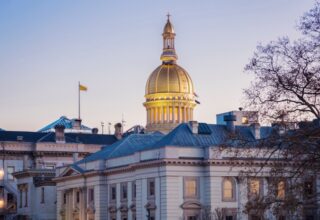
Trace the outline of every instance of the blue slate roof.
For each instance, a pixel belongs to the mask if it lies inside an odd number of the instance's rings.
[[[47,132],[49,133],[41,132],[37,132],[15,131],[0,131],[0,141],[13,141],[30,142],[34,143],[39,142],[55,142],[55,133],[53,132]],[[65,133],[65,137],[66,143],[78,143],[89,144],[106,145],[110,145],[117,141],[116,137],[113,135],[90,134],[88,133]]]
[[[96,160],[107,159],[124,156],[127,156],[135,153],[136,152],[144,150],[152,146],[164,136],[163,134],[156,132],[158,133],[144,134],[132,134],[115,143],[110,146],[104,147],[102,150],[90,155],[82,160],[78,161],[76,164],[77,164],[94,161]]]
[[[74,119],[68,119],[67,117],[63,116],[62,115],[59,119],[40,129],[38,132],[48,132],[54,130],[54,127],[57,125],[62,125],[66,128],[64,129],[73,129]],[[91,131],[91,128],[87,127],[88,126],[81,125],[81,130],[84,130]]]
[[[182,123],[169,133],[166,136],[160,133],[144,134],[133,134],[91,155],[76,163],[81,163],[104,159],[126,156],[142,150],[149,150],[159,148],[166,146],[191,147],[202,148],[212,146],[217,146],[226,143],[225,141],[228,140],[230,133],[227,129],[226,125],[222,125],[199,123],[198,132],[197,134],[193,134],[187,123]],[[250,127],[246,126],[236,126],[235,134],[245,140],[255,142],[255,139],[251,132]],[[271,133],[271,127],[261,127],[261,137],[263,138]],[[236,146],[237,143],[231,143]]]

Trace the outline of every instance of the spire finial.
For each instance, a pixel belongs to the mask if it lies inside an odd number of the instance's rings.
[[[170,17],[171,15],[168,11],[167,15],[167,19],[170,20]]]

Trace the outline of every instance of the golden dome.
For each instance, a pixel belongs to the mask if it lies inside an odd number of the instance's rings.
[[[150,75],[146,85],[146,95],[158,93],[177,93],[194,94],[193,83],[187,71],[175,63],[169,64],[164,63],[155,69]]]
[[[173,26],[170,21],[169,18],[168,19],[163,31],[164,35],[165,33],[169,33],[174,34],[175,33],[174,30]]]

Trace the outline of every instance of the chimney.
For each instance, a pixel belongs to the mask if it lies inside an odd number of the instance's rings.
[[[252,134],[256,140],[261,138],[260,131],[260,127],[261,127],[259,123],[253,123],[250,125],[250,129]]]
[[[78,161],[79,153],[78,152],[74,152],[73,155],[73,161],[74,163]]]
[[[73,119],[72,122],[72,129],[77,130],[81,130],[81,124],[82,120],[80,119]]]
[[[189,121],[189,123],[188,124],[190,129],[193,134],[198,134],[198,130],[199,124],[197,121]]]
[[[93,128],[92,130],[92,134],[98,134],[98,128]]]
[[[65,135],[64,131],[65,127],[64,125],[57,125],[53,128],[55,128],[55,137],[56,143],[65,143]]]
[[[114,134],[119,141],[122,137],[123,133],[123,128],[121,123],[116,123],[114,127],[115,127],[115,133]]]
[[[227,130],[233,133],[235,132],[235,126],[234,121],[236,121],[236,116],[234,115],[225,115],[224,118],[225,123],[226,121]]]

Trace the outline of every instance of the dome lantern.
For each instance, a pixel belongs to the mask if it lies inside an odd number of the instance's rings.
[[[174,42],[175,38],[175,34],[173,26],[171,23],[170,18],[170,14],[168,14],[167,17],[167,22],[165,25],[162,36],[163,36],[163,51],[160,58],[163,62],[164,63],[170,63],[175,62],[178,58],[176,54]]]

